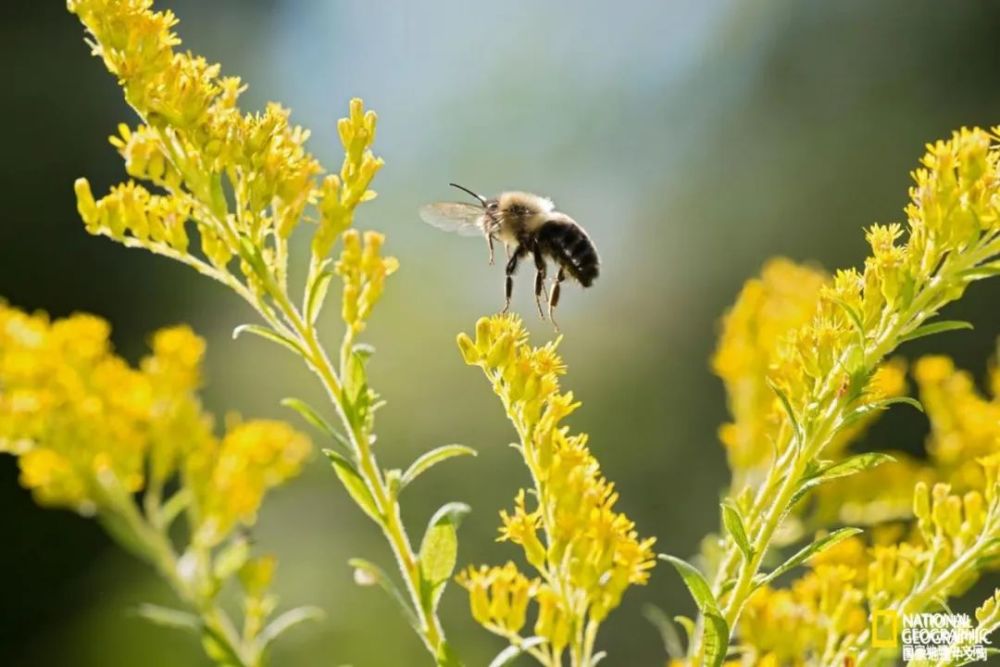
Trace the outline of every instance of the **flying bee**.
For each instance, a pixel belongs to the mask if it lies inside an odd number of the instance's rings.
[[[596,248],[585,230],[569,216],[556,210],[550,199],[526,192],[508,191],[488,199],[462,186],[452,183],[450,185],[472,195],[480,203],[440,202],[421,207],[420,216],[424,221],[440,229],[469,236],[483,235],[488,243],[490,265],[494,264],[494,240],[504,243],[507,256],[504,313],[509,310],[513,286],[513,276],[521,260],[530,254],[535,264],[535,295],[539,316],[544,319],[542,300],[547,300],[549,320],[558,328],[553,316],[560,297],[561,284],[568,276],[588,288],[598,276],[600,263]],[[547,263],[550,259],[558,268],[550,293],[546,294]]]

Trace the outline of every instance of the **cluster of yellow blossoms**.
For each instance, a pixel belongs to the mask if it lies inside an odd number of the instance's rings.
[[[653,566],[652,539],[639,539],[631,520],[613,509],[618,497],[611,483],[601,476],[598,463],[586,447],[586,434],[571,435],[562,421],[578,407],[571,392],[560,392],[559,377],[566,369],[556,350],[557,342],[532,348],[519,317],[500,314],[477,322],[475,340],[463,334],[457,340],[466,363],[482,367],[519,435],[519,449],[534,481],[532,490],[518,492],[513,513],[502,512],[501,539],[521,545],[527,560],[540,577],[530,581],[511,564],[493,568],[468,568],[458,579],[470,592],[473,615],[481,624],[519,646],[529,601],[535,601],[538,613],[533,632],[546,643],[526,649],[544,665],[560,665],[564,651],[568,649],[574,664],[591,664],[598,626],[619,603],[628,585],[645,583]],[[527,505],[528,492],[535,499],[534,508]]]
[[[205,342],[184,326],[157,331],[152,340],[153,352],[135,369],[111,351],[108,323],[91,315],[76,315],[52,322],[43,314],[28,314],[0,303],[0,450],[19,456],[22,482],[42,504],[71,508],[90,515],[107,507],[117,487],[132,494],[149,485],[160,490],[180,467],[195,496],[200,525],[213,524],[214,542],[227,534],[238,521],[251,523],[266,490],[297,474],[310,447],[308,440],[281,422],[250,421],[231,428],[220,442],[211,432],[211,418],[202,412],[196,394]]]
[[[207,63],[203,57],[175,50],[181,41],[173,31],[178,19],[169,11],[153,12],[151,0],[69,0],[68,6],[89,29],[93,51],[119,80],[128,102],[144,121],[134,129],[122,124],[111,142],[123,156],[128,174],[163,191],[158,193],[133,180],[114,187],[106,196],[96,200],[86,179],[79,179],[75,185],[79,211],[89,231],[183,261],[232,287],[268,315],[269,307],[261,302],[284,290],[288,263],[287,240],[312,205],[317,225],[312,244],[313,256],[306,292],[315,297],[317,284],[328,281],[327,256],[338,238],[350,226],[356,206],[376,195],[367,187],[383,162],[369,150],[375,137],[376,114],[364,111],[360,99],[351,102],[349,115],[337,125],[346,154],[339,174],[319,178],[323,168],[304,148],[310,132],[289,122],[289,110],[271,102],[262,113],[243,113],[237,100],[246,87],[237,77],[222,77],[219,66]],[[191,252],[189,224],[196,225],[203,257]],[[238,257],[243,282],[232,275],[230,262]]]
[[[464,447],[439,448],[419,458],[404,476],[399,470],[386,471],[379,465],[374,452],[373,413],[379,405],[365,375],[371,348],[356,343],[398,262],[382,255],[383,235],[351,229],[356,208],[376,195],[368,186],[384,162],[372,153],[378,118],[356,98],[336,127],[345,153],[338,174],[324,174],[320,163],[304,148],[310,132],[291,123],[289,110],[272,102],[260,113],[246,113],[237,106],[245,85],[202,57],[178,50],[177,19],[170,11],[153,11],[152,0],[68,0],[67,6],[88,28],[92,49],[118,81],[141,123],[136,127],[122,125],[110,141],[123,158],[130,179],[97,199],[85,178],[76,182],[77,207],[88,231],[180,261],[229,287],[254,308],[265,325],[245,324],[233,331],[256,334],[291,349],[319,377],[341,423],[342,432],[329,424],[319,412],[294,397],[285,401],[339,446],[329,452],[336,472],[355,502],[379,525],[391,548],[404,580],[406,594],[393,594],[436,661],[457,664],[437,616],[437,604],[455,562],[457,517],[446,510],[428,530],[419,553],[412,547],[402,521],[397,497],[401,486],[440,460],[472,452]],[[295,466],[288,452],[304,450],[304,442],[281,424],[235,426],[208,456],[188,456],[186,471],[201,528],[196,534],[198,541],[211,545],[231,528],[234,519],[255,510],[254,494],[274,483]],[[346,326],[338,358],[324,350],[317,325],[333,277],[342,279],[341,314]],[[314,223],[304,285],[289,287],[291,236],[303,221]],[[264,443],[282,439],[291,444],[283,450],[268,450]],[[246,471],[238,463],[249,450],[257,453]],[[331,256],[338,241],[344,244],[336,262]],[[384,587],[393,586],[389,578],[378,575]]]
[[[152,338],[152,352],[135,368],[112,352],[109,324],[97,317],[81,314],[53,321],[42,313],[30,314],[0,303],[0,451],[18,456],[22,482],[42,505],[70,508],[97,518],[117,541],[155,566],[185,602],[202,615],[206,644],[241,655],[241,665],[255,667],[262,651],[251,646],[256,634],[239,638],[214,604],[214,597],[227,578],[237,574],[254,585],[245,587],[248,602],[256,599],[265,607],[247,615],[262,624],[273,610],[273,598],[264,592],[271,577],[255,573],[267,559],[253,559],[237,525],[251,526],[267,491],[299,473],[311,447],[309,440],[282,422],[256,420],[230,424],[221,440],[213,434],[211,417],[202,410],[196,391],[200,385],[205,342],[184,325],[160,330]],[[186,519],[188,540],[180,549],[194,566],[183,566],[170,532],[171,524],[182,512]]]
[[[873,252],[862,271],[839,271],[831,278],[780,259],[769,264],[760,279],[749,282],[725,320],[713,367],[725,382],[734,421],[720,431],[734,471],[731,507],[737,517],[726,524],[725,553],[709,560],[714,569],[709,600],[756,657],[777,655],[775,664],[838,664],[847,655],[863,664],[869,658],[859,620],[867,620],[867,611],[899,605],[918,612],[961,590],[979,569],[972,554],[1000,534],[989,476],[1000,433],[1000,414],[994,401],[980,397],[971,379],[940,356],[919,360],[914,374],[933,429],[928,445],[929,463],[898,454],[893,462],[877,454],[851,456],[846,449],[868,422],[892,402],[907,401],[904,365],[886,358],[903,341],[970,326],[962,322],[929,322],[944,305],[960,297],[969,282],[997,274],[1000,251],[1000,158],[995,131],[962,130],[930,147],[914,177],[907,213],[908,238],[901,224],[875,225],[865,235]],[[873,524],[872,550],[850,564],[828,557],[785,591],[760,586],[759,568],[767,550],[812,529],[839,523]],[[937,589],[927,596],[916,593],[909,574],[925,585],[943,572],[951,565]],[[933,532],[922,514],[931,484],[934,489]],[[896,597],[883,599],[874,594],[890,581],[899,583]],[[695,637],[689,659],[704,657],[704,643]],[[920,529],[907,536],[904,529],[916,510]],[[798,627],[797,633],[768,633],[763,626]],[[820,555],[827,546],[821,539],[809,548]],[[843,542],[830,553],[847,550]]]
[[[871,545],[856,537],[849,538],[810,560],[808,572],[784,589],[763,586],[750,598],[739,625],[744,664],[783,665],[881,664],[898,656],[898,650],[872,648],[871,625],[872,612],[892,610],[900,614],[919,613],[965,592],[978,578],[984,563],[1000,557],[1000,487],[997,482],[1000,452],[977,462],[984,482],[978,489],[956,495],[948,484],[917,484],[913,492],[913,511],[917,520],[913,531],[901,540],[892,537],[893,531],[874,532]],[[988,633],[1000,625],[991,596],[976,613],[982,629]]]

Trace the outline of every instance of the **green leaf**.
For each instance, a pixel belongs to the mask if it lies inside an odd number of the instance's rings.
[[[797,441],[801,443],[802,435],[802,431],[798,420],[787,396],[781,389],[768,378],[766,378],[767,383],[772,390],[779,398],[788,416],[793,428]]]
[[[306,422],[333,439],[344,448],[346,454],[350,454],[349,458],[353,457],[352,447],[347,437],[338,431],[314,409],[303,400],[293,397],[288,397],[281,400],[280,404],[294,410],[300,414]]]
[[[258,325],[250,324],[244,324],[236,327],[232,332],[232,336],[234,340],[244,333],[251,333],[265,339],[279,344],[289,349],[299,356],[304,357],[308,356],[299,344],[294,340],[269,328]]]
[[[974,280],[1000,275],[1000,262],[992,262],[960,271],[956,275],[959,277]]]
[[[495,656],[495,658],[489,663],[489,667],[506,667],[512,663],[514,659],[521,655],[529,649],[545,643],[545,638],[537,636],[533,636],[528,638],[516,645],[512,644],[508,646]]]
[[[268,276],[268,272],[266,263],[258,247],[247,237],[242,235],[239,237],[240,249],[240,257],[249,264],[255,273],[262,278]]]
[[[324,448],[323,453],[330,459],[336,474],[354,501],[368,516],[381,525],[384,520],[377,508],[375,501],[364,480],[352,462],[338,452]]]
[[[453,501],[441,507],[431,518],[422,540],[418,558],[421,570],[421,596],[427,610],[433,612],[436,608],[447,581],[451,576],[456,565],[458,544],[457,529],[463,517],[471,511],[468,505]]]
[[[922,413],[925,412],[921,402],[914,398],[907,396],[900,396],[882,400],[872,405],[877,409],[886,409],[892,405],[903,404],[913,407]]]
[[[213,567],[214,575],[220,582],[224,582],[236,573],[246,563],[250,556],[250,545],[248,540],[242,537],[237,537],[221,550],[215,558]]]
[[[803,482],[790,501],[790,506],[794,506],[808,491],[824,483],[838,478],[850,476],[866,470],[874,468],[884,463],[897,460],[890,455],[879,452],[872,452],[853,456],[838,462],[830,464],[820,469]]]
[[[721,504],[723,522],[726,529],[747,561],[749,561],[753,558],[754,552],[746,533],[744,521],[737,507],[731,501],[726,501]]]
[[[304,316],[309,324],[315,324],[326,298],[330,282],[334,274],[332,270],[324,270],[317,274],[314,280],[311,284],[305,301]],[[323,265],[329,264],[329,260],[324,260]]]
[[[306,621],[317,621],[322,619],[325,615],[322,609],[314,606],[302,606],[283,613],[268,624],[260,633],[257,638],[257,642],[260,648],[264,649],[279,636],[294,626]]]
[[[766,584],[803,563],[810,558],[835,545],[843,540],[863,532],[860,528],[842,528],[813,542],[799,551],[763,578],[761,583]]]
[[[368,356],[355,349],[347,358],[347,367],[344,374],[344,395],[346,400],[348,417],[354,427],[362,427],[367,423],[370,412],[371,392],[369,392],[365,365]]]
[[[141,559],[155,562],[156,555],[151,549],[133,530],[127,521],[112,512],[100,512],[95,516],[107,534],[121,547]]]
[[[647,604],[643,606],[642,612],[644,616],[658,631],[666,651],[669,657],[679,659],[683,657],[685,653],[680,637],[669,616],[660,608],[652,604]]]
[[[829,297],[831,301],[840,307],[848,316],[854,325],[858,332],[862,337],[862,342],[864,339],[864,325],[860,313],[853,307],[841,299],[836,297]]]
[[[384,571],[376,565],[366,560],[358,558],[348,560],[349,565],[355,569],[355,581],[364,581],[366,585],[378,584],[397,605],[407,621],[418,633],[422,632],[418,617],[405,596],[401,592],[392,579],[388,577]]]
[[[133,611],[136,615],[159,626],[169,628],[195,632],[199,632],[203,628],[200,619],[195,615],[186,611],[179,610],[148,603],[142,603]]]
[[[680,575],[695,601],[699,610],[704,614],[709,611],[718,612],[718,605],[709,585],[699,570],[683,560],[667,554],[658,554],[659,558],[671,564]]]
[[[437,667],[464,667],[462,662],[452,647],[447,641],[443,641],[440,646],[435,657]]]
[[[718,612],[708,612],[703,615],[705,620],[704,631],[705,664],[715,667],[720,667],[724,662],[728,648],[729,638],[729,628],[723,617]]]
[[[974,328],[971,323],[963,321],[940,321],[922,325],[899,339],[900,344],[927,336],[949,331],[966,329],[970,330]]]
[[[192,499],[192,495],[189,489],[181,489],[176,492],[161,506],[159,516],[160,525],[165,529],[169,527],[183,511],[189,507]]]
[[[449,458],[466,455],[476,456],[477,452],[473,449],[466,446],[455,444],[442,446],[425,453],[416,459],[403,474],[401,480],[401,489],[405,488],[421,474],[433,466]]]
[[[696,629],[696,624],[692,619],[682,615],[674,615],[674,621],[684,629],[689,645],[693,642]]]

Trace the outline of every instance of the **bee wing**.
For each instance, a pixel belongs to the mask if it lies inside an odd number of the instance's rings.
[[[481,206],[467,203],[449,202],[440,202],[423,206],[419,210],[419,215],[423,221],[444,231],[457,233],[464,236],[476,236],[484,233],[481,221],[484,212]]]

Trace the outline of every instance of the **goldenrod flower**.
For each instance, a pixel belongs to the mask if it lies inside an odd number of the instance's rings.
[[[815,269],[780,258],[767,262],[759,277],[746,282],[734,304],[722,319],[722,329],[712,363],[713,371],[722,378],[726,388],[729,408],[734,421],[720,428],[719,435],[726,448],[730,466],[736,475],[767,465],[772,451],[771,441],[778,426],[781,407],[766,380],[778,340],[806,322],[814,312],[821,290],[827,281],[827,275]]]
[[[188,456],[184,467],[188,482],[195,496],[196,538],[210,545],[215,544],[231,531],[236,523],[252,524],[266,491],[297,475],[310,449],[310,440],[281,421],[256,420],[236,425],[230,429],[221,441]]]
[[[211,634],[209,655],[242,653],[246,667],[259,667],[263,649],[253,643],[277,604],[260,572],[246,580],[257,583],[246,587],[244,636],[234,636],[230,622],[216,605],[215,596],[227,579],[250,562],[246,541],[233,535],[236,523],[252,524],[265,492],[297,474],[311,446],[307,438],[279,421],[253,421],[232,425],[221,442],[212,434],[211,417],[202,410],[197,395],[206,343],[185,325],[158,330],[151,339],[152,352],[135,368],[113,353],[109,340],[110,326],[98,317],[80,314],[51,322],[43,313],[30,315],[0,302],[0,450],[17,455],[23,484],[40,504],[71,508],[81,513],[95,514],[114,539],[155,566],[186,604],[202,616],[200,621]],[[176,555],[170,525],[182,510],[187,512],[189,544],[183,545],[184,559]],[[212,548],[228,543],[217,555]],[[143,493],[141,506],[134,496]]]
[[[382,294],[386,277],[398,270],[398,262],[395,257],[382,257],[380,253],[384,240],[384,235],[370,231],[364,233],[363,237],[355,230],[349,230],[343,233],[343,249],[339,259],[335,265],[335,271],[343,280],[342,318],[351,331],[360,332]]]
[[[519,434],[521,451],[534,481],[535,507],[529,509],[525,489],[518,492],[513,513],[502,512],[501,538],[523,546],[527,560],[538,572],[542,581],[535,598],[539,610],[535,633],[547,639],[552,663],[558,665],[558,657],[568,646],[576,657],[591,655],[598,625],[619,603],[628,585],[645,583],[653,566],[652,539],[640,539],[631,520],[613,509],[618,497],[611,484],[601,476],[599,464],[586,447],[586,434],[572,435],[562,422],[578,405],[570,392],[561,393],[558,376],[565,372],[565,365],[556,350],[557,341],[541,347],[531,347],[520,319],[512,315],[499,315],[477,321],[475,340],[462,333],[457,342],[466,362],[483,368]]]

